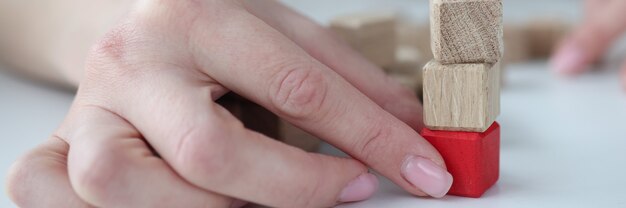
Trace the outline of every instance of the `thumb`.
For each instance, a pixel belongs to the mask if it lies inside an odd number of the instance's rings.
[[[560,74],[573,74],[580,73],[586,70],[588,66],[599,59],[607,50],[613,41],[615,41],[626,29],[626,22],[614,20],[626,19],[626,1],[614,1],[603,7],[606,10],[602,12],[597,12],[590,16],[569,35],[564,39],[551,59],[551,69]]]

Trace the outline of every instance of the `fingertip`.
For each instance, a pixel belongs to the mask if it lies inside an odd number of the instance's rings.
[[[363,173],[355,179],[349,183],[345,187],[340,194],[338,201],[341,203],[350,202],[361,201],[369,198],[375,193],[379,186],[379,182],[376,176],[370,173]]]
[[[449,190],[453,181],[452,175],[441,166],[429,159],[419,156],[408,156],[405,161],[402,168],[402,174],[405,179],[406,180],[415,187],[435,198],[442,198]]]
[[[553,71],[559,74],[566,75],[571,75],[582,72],[586,69],[588,64],[587,61],[588,60],[586,52],[582,48],[572,41],[568,41],[563,43],[552,57],[550,61],[550,66]]]

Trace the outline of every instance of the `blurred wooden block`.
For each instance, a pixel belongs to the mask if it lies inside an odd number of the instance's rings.
[[[429,60],[433,59],[433,56],[431,48],[430,32],[430,28],[429,23],[424,22],[418,23],[411,22],[407,20],[399,21],[396,28],[397,38],[397,46],[411,46],[417,48],[424,60]]]
[[[499,61],[503,53],[503,49],[502,6],[502,0],[430,0],[430,18],[431,28],[432,50],[434,54],[434,59],[443,64],[472,63],[495,63]]]
[[[358,13],[337,17],[330,22],[330,27],[334,32],[348,43],[352,48],[361,53],[364,57],[380,67],[393,63],[396,43],[396,17],[393,13],[379,12],[368,12],[364,13]]]
[[[362,12],[360,13],[356,13],[340,16],[338,16],[331,20],[330,24],[330,28],[343,38],[347,40],[351,43],[360,44],[364,41],[367,41],[389,33],[389,31],[395,31],[396,17],[393,13],[385,12]]]
[[[405,45],[401,45],[396,48],[394,62],[385,68],[389,73],[412,74],[417,74],[417,73],[421,74],[422,67],[424,66],[426,62],[421,52],[416,48],[412,46]]]
[[[556,18],[539,18],[529,21],[525,27],[525,34],[528,38],[528,44],[530,47],[529,53],[532,58],[544,59],[549,57],[552,53],[555,48],[560,42],[560,40],[566,36],[572,29],[572,25],[566,21]]]
[[[409,46],[398,46],[395,53],[396,57],[394,63],[387,67],[385,69],[394,80],[398,81],[402,85],[414,91],[417,95],[421,97],[422,91],[422,69],[425,62],[419,51],[415,47]]]
[[[313,152],[317,151],[321,143],[321,140],[314,136],[302,130],[283,120],[281,120],[280,123],[281,140],[287,144],[297,147],[306,151]]]
[[[499,63],[493,64],[486,63],[466,64],[457,64],[443,65],[438,62],[433,60],[426,65],[423,72],[424,82],[423,94],[424,116],[425,125],[432,130],[483,132],[492,124],[500,112],[500,69]]]
[[[354,48],[358,51],[367,59],[376,65],[380,67],[384,67],[394,63],[395,56],[395,47],[396,49],[395,34],[390,32],[389,34],[383,35],[376,39],[368,43],[364,43],[357,48]]]
[[[522,24],[504,24],[504,34],[503,38],[504,42],[504,46],[506,49],[503,55],[503,63],[518,63],[530,60],[531,56],[530,52],[531,46],[529,43],[529,39]]]

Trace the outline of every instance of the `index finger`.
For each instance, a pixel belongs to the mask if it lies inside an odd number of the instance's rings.
[[[446,193],[452,182],[450,174],[445,171],[443,159],[434,148],[409,126],[384,110],[331,69],[313,58],[294,43],[277,31],[252,15],[243,12],[231,15],[239,20],[230,22],[226,28],[207,28],[197,31],[194,37],[205,37],[201,39],[194,40],[198,65],[209,75],[231,90],[260,104],[294,124],[322,138],[373,168],[413,194],[422,195],[422,191],[434,197],[441,197]],[[219,59],[209,59],[209,57],[219,57]]]

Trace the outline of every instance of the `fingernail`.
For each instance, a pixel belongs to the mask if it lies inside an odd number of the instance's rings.
[[[555,56],[551,60],[551,65],[552,69],[559,73],[568,74],[578,72],[585,67],[585,54],[583,50],[573,44],[569,44],[559,49]]]
[[[453,179],[450,173],[429,159],[418,156],[408,156],[402,168],[402,175],[407,181],[427,194],[433,197],[439,198],[445,195],[451,187]]]
[[[349,183],[342,191],[339,198],[339,202],[343,203],[344,202],[348,202],[361,201],[366,199],[372,196],[377,189],[379,184],[378,180],[374,174],[368,173],[364,173]]]

